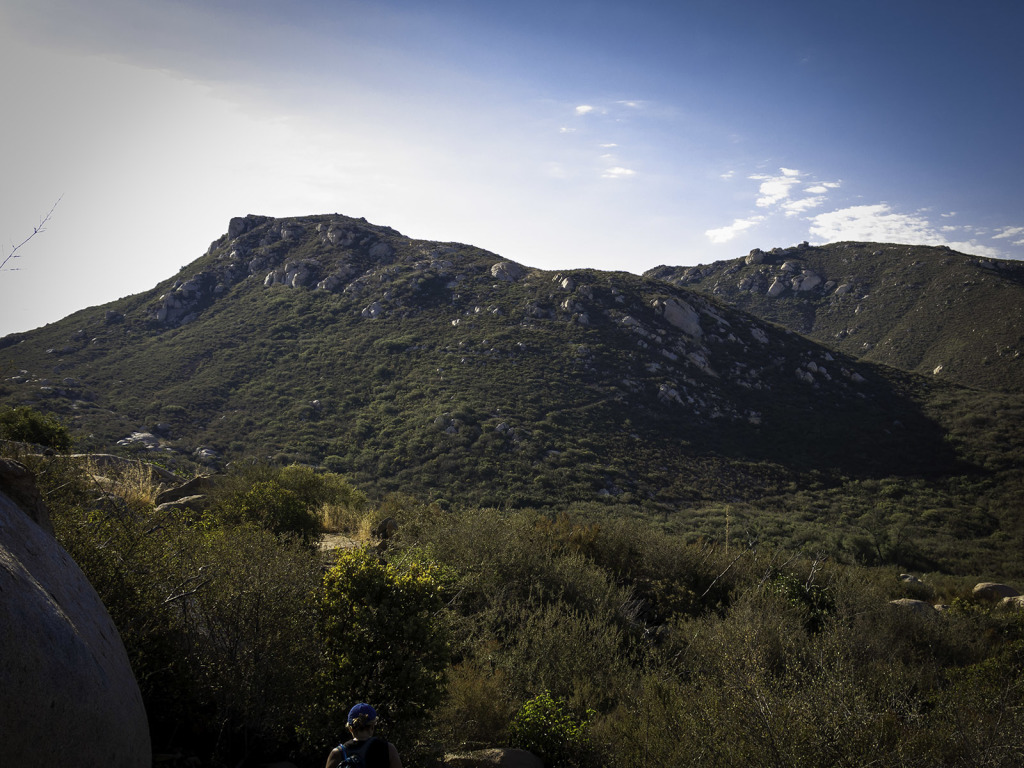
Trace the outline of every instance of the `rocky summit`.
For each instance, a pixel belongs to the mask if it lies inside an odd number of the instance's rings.
[[[949,441],[935,398],[970,397],[937,376],[921,377],[864,360],[851,345],[828,345],[745,311],[761,306],[738,301],[719,276],[766,301],[787,302],[800,312],[826,316],[834,304],[858,319],[889,286],[853,262],[848,274],[813,258],[820,249],[757,253],[726,267],[656,270],[646,276],[581,269],[553,272],[532,269],[470,245],[409,239],[392,229],[336,214],[280,219],[252,215],[234,219],[203,256],[151,291],[80,312],[44,328],[0,339],[0,356],[6,368],[0,396],[7,404],[28,404],[63,415],[83,449],[146,453],[172,464],[186,462],[215,467],[244,456],[313,464],[346,474],[367,487],[494,504],[546,504],[611,498],[639,503],[673,504],[700,499],[748,499],[807,477],[939,476],[963,465],[965,458]],[[976,267],[979,274],[1013,280],[1013,269]],[[834,247],[859,260],[865,249]],[[926,271],[907,263],[907,280]]]

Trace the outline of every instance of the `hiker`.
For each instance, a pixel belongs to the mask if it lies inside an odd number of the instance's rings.
[[[325,768],[333,768],[347,764],[368,768],[401,768],[401,761],[396,747],[388,741],[374,736],[374,732],[377,721],[377,714],[373,707],[366,703],[357,703],[349,712],[346,725],[353,738],[339,745],[330,752]],[[346,760],[354,757],[360,760],[346,764]]]

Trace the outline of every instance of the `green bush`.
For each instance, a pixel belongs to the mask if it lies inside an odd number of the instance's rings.
[[[9,407],[4,405],[0,410],[0,438],[8,440],[36,444],[52,448],[57,451],[66,452],[71,448],[71,441],[68,430],[54,415],[40,412],[28,406]]]
[[[444,685],[444,674],[450,660],[449,637],[445,614],[445,591],[450,579],[443,568],[425,558],[407,556],[398,562],[386,562],[370,549],[351,549],[340,554],[335,565],[325,574],[319,599],[316,637],[322,659],[316,681],[316,706],[309,712],[302,730],[309,746],[323,748],[336,738],[348,708],[356,701],[371,701],[392,728],[392,733],[415,734],[429,712],[440,701]]]
[[[542,758],[546,768],[574,768],[593,764],[592,746],[589,733],[590,721],[596,713],[588,710],[583,717],[574,716],[569,710],[565,701],[554,697],[548,691],[544,691],[524,703],[513,719],[509,727],[510,742],[512,746],[528,750]]]

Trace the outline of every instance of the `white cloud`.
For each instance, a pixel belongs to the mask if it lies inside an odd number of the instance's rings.
[[[798,177],[802,175],[800,171],[795,169],[791,169],[783,167],[780,167],[780,170],[783,175],[787,177]]]
[[[1007,239],[1024,234],[1024,227],[1003,227],[999,234],[992,235],[992,239]]]
[[[565,126],[561,126],[558,132],[563,134],[576,132],[576,129]]]
[[[606,169],[602,176],[602,178],[616,179],[625,178],[635,175],[637,171],[630,169],[616,166],[611,168]]]
[[[724,180],[728,180],[732,179],[735,175],[735,171],[731,170],[724,173],[720,174],[720,178]]]
[[[814,208],[820,207],[825,202],[825,197],[820,195],[790,201],[783,203],[782,207],[786,212],[786,216],[795,216]]]
[[[1022,240],[1015,241],[1014,240],[1013,245],[1022,246],[1024,246],[1024,239],[1020,239]]]
[[[945,213],[939,214],[944,218],[951,218],[956,216],[958,212],[950,212],[949,213]]]
[[[578,115],[585,115],[593,111],[594,107],[590,105],[580,105],[575,108],[575,113]]]
[[[602,148],[614,148],[618,147],[618,144],[614,143],[605,143],[598,145]]]
[[[950,242],[925,218],[919,214],[903,214],[894,212],[888,204],[882,204],[854,206],[811,217],[810,235],[824,242],[850,241],[886,242],[927,245],[946,245],[961,252],[988,257],[997,257],[1002,254],[997,249],[974,242]]]
[[[745,219],[737,219],[730,225],[719,228],[706,230],[705,235],[714,243],[719,244],[727,242],[735,238],[739,233],[755,226],[759,223],[764,220],[765,216],[755,216]]]
[[[759,189],[760,196],[756,201],[756,205],[763,208],[775,205],[789,197],[792,187],[799,184],[799,180],[792,169],[781,168],[782,176],[753,175],[748,178],[761,182]]]
[[[804,191],[810,194],[820,195],[825,194],[831,189],[836,189],[841,186],[841,182],[821,182],[805,188]]]

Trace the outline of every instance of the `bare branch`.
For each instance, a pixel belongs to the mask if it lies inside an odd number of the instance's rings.
[[[19,257],[18,251],[38,234],[45,231],[45,227],[63,196],[61,195],[44,217],[40,221],[31,234],[21,242],[14,246],[9,253],[0,264],[0,271],[3,271],[8,262]],[[14,271],[12,267],[6,271]]]

